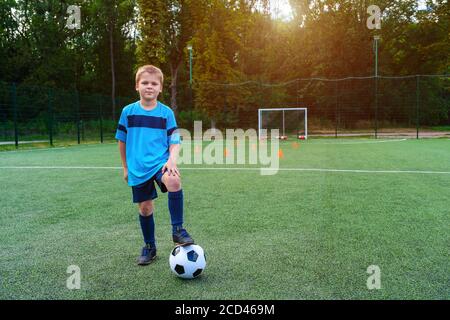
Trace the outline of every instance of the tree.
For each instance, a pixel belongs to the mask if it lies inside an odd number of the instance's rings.
[[[209,2],[203,9],[203,14],[196,22],[197,28],[192,41],[195,51],[194,77],[195,81],[195,104],[196,109],[206,113],[220,126],[233,123],[236,119],[229,115],[238,114],[240,109],[245,109],[249,107],[248,101],[256,94],[255,90],[250,86],[232,85],[251,79],[258,79],[261,75],[261,66],[258,62],[263,61],[264,51],[264,39],[260,39],[262,28],[267,20],[267,9],[263,12],[256,10],[258,1],[232,1],[214,0]],[[263,1],[264,9],[267,5],[267,1]],[[254,101],[251,105],[257,105]]]
[[[95,72],[92,80],[95,82],[90,84],[97,92],[107,93],[104,83],[110,83],[110,89],[113,121],[116,117],[116,105],[117,95],[128,96],[134,95],[133,67],[136,62],[135,55],[136,46],[133,32],[137,25],[135,9],[136,0],[95,0],[86,4],[87,17],[85,34],[86,38],[91,39],[92,51],[94,61],[92,61]]]
[[[177,113],[177,91],[179,70],[182,64],[184,56],[186,52],[186,46],[193,34],[193,22],[200,13],[199,11],[207,2],[204,0],[164,0],[159,1],[147,0],[138,0],[139,10],[139,27],[140,37],[137,49],[137,59],[140,64],[155,64],[160,66],[164,70],[169,70],[170,90],[170,106]]]

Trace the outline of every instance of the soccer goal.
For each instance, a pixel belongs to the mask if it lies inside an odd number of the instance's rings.
[[[307,139],[308,134],[307,127],[307,108],[273,108],[269,109],[258,109],[258,135],[259,139],[265,139],[269,138],[274,139],[278,138],[283,140],[292,139]],[[269,137],[271,129],[279,129],[279,136],[275,137]]]

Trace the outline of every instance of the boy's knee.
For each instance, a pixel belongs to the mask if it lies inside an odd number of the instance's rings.
[[[166,186],[169,192],[175,192],[180,190],[181,188],[181,180],[179,176],[167,175],[165,175],[164,183]]]
[[[139,207],[140,213],[142,216],[150,216],[153,212],[153,201],[149,200],[151,201],[146,201],[139,203]]]

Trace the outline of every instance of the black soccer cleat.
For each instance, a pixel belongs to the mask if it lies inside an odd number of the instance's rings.
[[[194,244],[194,241],[185,229],[180,227],[177,227],[177,228],[173,234],[172,237],[175,244],[175,245],[184,246],[190,245]]]
[[[142,251],[141,255],[138,259],[138,265],[147,265],[151,263],[156,257],[156,247],[152,247],[150,244],[146,244],[142,249]]]

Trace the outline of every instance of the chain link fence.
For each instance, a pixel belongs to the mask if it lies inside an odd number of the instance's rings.
[[[45,145],[55,145],[94,142],[102,142],[114,139],[117,125],[116,121],[120,115],[122,107],[136,100],[136,98],[116,98],[117,111],[113,114],[111,106],[111,97],[97,94],[85,94],[73,91],[26,85],[0,83],[0,146],[8,146],[13,145],[17,147],[22,144]]]
[[[416,75],[401,77],[351,77],[343,79],[323,79],[319,78],[297,79],[282,84],[267,84],[251,81],[238,84],[198,83],[200,96],[196,96],[196,107],[206,106],[205,111],[214,110],[215,115],[210,113],[209,116],[214,118],[219,127],[257,128],[257,109],[262,108],[308,108],[308,131],[311,136],[368,136],[376,138],[383,136],[407,137],[450,136],[450,84],[450,75]]]
[[[319,78],[297,79],[285,83],[269,84],[256,81],[229,84],[208,82],[180,83],[178,88],[176,113],[179,127],[192,130],[194,120],[204,121],[203,130],[211,123],[218,129],[233,128],[258,128],[258,108],[308,108],[308,136],[332,136],[408,137],[415,138],[441,136],[450,137],[450,75],[416,75],[401,77],[351,77],[343,79],[323,79]],[[123,107],[137,100],[137,97],[118,97],[115,101],[116,109],[113,113],[111,96],[85,93],[23,84],[0,83],[0,147],[27,144],[57,145],[79,143],[113,141],[118,119]],[[160,97],[167,106],[171,104],[169,89]]]

